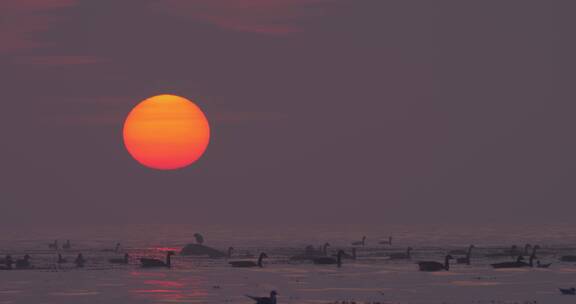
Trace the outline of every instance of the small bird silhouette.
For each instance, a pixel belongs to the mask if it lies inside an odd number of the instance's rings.
[[[252,299],[257,302],[255,303],[257,304],[276,304],[277,302],[276,295],[277,297],[277,292],[273,290],[270,294],[270,297],[256,297],[248,295],[245,296]]]

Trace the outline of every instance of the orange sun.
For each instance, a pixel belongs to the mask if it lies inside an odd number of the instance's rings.
[[[168,170],[186,167],[199,159],[205,151],[209,142],[210,134],[209,124],[204,114],[198,106],[186,98],[173,95],[158,95],[144,100],[132,109],[125,121],[123,132],[124,142],[128,151],[137,161],[146,166],[155,169]]]

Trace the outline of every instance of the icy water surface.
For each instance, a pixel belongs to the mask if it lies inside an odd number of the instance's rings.
[[[576,296],[561,296],[557,288],[576,286],[576,263],[559,262],[558,257],[565,254],[576,254],[576,229],[566,226],[532,229],[525,227],[476,228],[465,231],[448,227],[341,227],[337,230],[326,228],[279,228],[272,231],[261,229],[243,230],[229,228],[165,225],[161,226],[119,226],[86,229],[72,232],[68,229],[12,230],[0,243],[0,254],[19,258],[26,253],[30,254],[35,269],[0,271],[0,304],[13,303],[252,303],[244,294],[265,296],[272,290],[278,290],[280,303],[333,303],[337,301],[351,301],[373,303],[574,303]],[[259,252],[266,251],[269,256],[263,268],[240,269],[229,267],[227,259],[212,259],[201,257],[174,256],[172,269],[141,269],[138,264],[138,257],[155,257],[163,259],[167,250],[179,251],[185,244],[194,242],[194,232],[201,232],[205,237],[206,245],[225,251],[230,245],[236,248],[234,259],[255,259]],[[307,244],[318,246],[329,241],[331,254],[341,248],[350,253],[350,243],[361,239],[362,235],[368,236],[366,247],[358,247],[358,260],[345,259],[342,267],[290,261],[290,256],[300,253]],[[527,268],[507,270],[493,270],[489,264],[512,259],[505,256],[494,258],[485,256],[494,253],[503,252],[513,244],[523,247],[525,243],[539,244],[542,248],[538,256],[545,263],[553,262],[550,268]],[[432,273],[418,272],[415,262],[423,260],[442,261],[446,251],[465,248],[470,244],[476,244],[471,265],[452,265],[450,271]],[[48,243],[57,238],[62,244],[67,238],[72,241],[73,248],[60,251],[69,263],[57,265],[57,251],[48,248]],[[414,248],[412,260],[392,261],[387,258],[388,253],[403,252],[408,245]],[[107,262],[109,258],[121,256],[125,251],[131,255],[130,265],[112,265]],[[80,251],[88,260],[86,267],[77,270],[71,262]],[[389,235],[394,237],[392,246],[378,244]],[[122,244],[121,253],[110,251],[117,242]]]

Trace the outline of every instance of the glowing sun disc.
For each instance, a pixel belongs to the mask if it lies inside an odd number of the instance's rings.
[[[154,169],[169,170],[183,168],[197,161],[203,154],[208,146],[210,135],[210,129],[208,121],[201,109],[191,101],[183,97],[172,95],[157,95],[149,98],[141,102],[132,109],[125,121],[123,131],[124,144],[130,155],[141,164]]]

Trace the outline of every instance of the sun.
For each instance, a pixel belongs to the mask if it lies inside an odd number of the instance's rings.
[[[208,145],[210,137],[210,129],[208,121],[201,109],[193,102],[185,98],[174,95],[157,95],[144,100],[134,107],[128,115],[124,123],[123,134],[125,147],[133,158],[143,165],[151,168],[163,170],[172,170],[185,167],[197,161],[204,153]]]

